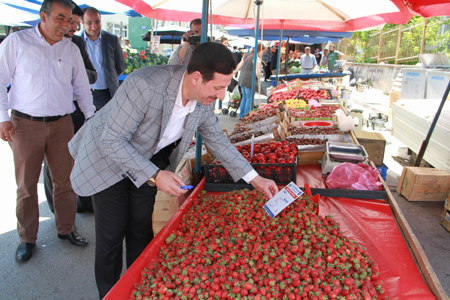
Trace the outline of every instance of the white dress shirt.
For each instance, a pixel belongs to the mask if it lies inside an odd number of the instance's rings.
[[[176,141],[182,137],[185,129],[184,128],[187,119],[187,115],[193,112],[197,104],[197,101],[192,99],[184,106],[182,104],[182,83],[185,75],[183,75],[180,85],[175,104],[170,118],[165,131],[162,136],[157,146],[156,150],[154,154],[158,153],[162,149],[167,146]],[[254,169],[242,177],[247,183],[254,179],[258,174]]]
[[[0,45],[0,122],[9,121],[8,109],[14,109],[26,114],[36,117],[53,116],[60,116],[72,113],[75,109],[72,99],[76,98],[80,107],[86,118],[91,117],[95,111],[89,85],[88,79],[81,54],[77,46],[68,39],[64,38],[52,45],[47,42],[38,29],[39,23],[36,27],[13,33],[6,38]],[[6,93],[6,87],[11,84],[10,92]]]
[[[314,55],[310,54],[309,55],[303,54],[300,59],[301,61],[301,65],[302,69],[310,69],[314,68],[317,64],[317,61]]]

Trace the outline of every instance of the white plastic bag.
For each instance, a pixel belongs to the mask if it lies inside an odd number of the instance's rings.
[[[236,86],[233,90],[231,94],[232,101],[233,100],[239,100],[241,99],[241,95],[239,90],[239,86],[237,84]]]

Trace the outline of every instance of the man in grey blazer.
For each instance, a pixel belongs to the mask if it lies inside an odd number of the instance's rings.
[[[119,86],[118,76],[124,71],[125,67],[123,52],[117,36],[101,29],[101,14],[95,7],[88,7],[83,10],[82,23],[85,30],[80,34],[86,45],[86,49],[98,75],[97,81],[91,85],[91,89],[95,107],[99,110],[113,97]]]
[[[185,154],[190,143],[197,130],[211,150],[237,182],[241,177],[270,198],[279,190],[275,183],[258,175],[230,142],[221,129],[211,104],[218,98],[223,99],[225,95],[225,89],[230,83],[236,64],[230,51],[219,43],[203,43],[193,53],[188,68],[178,65],[156,66],[142,68],[129,75],[110,102],[82,127],[69,144],[69,149],[76,162],[71,175],[72,185],[76,193],[83,196],[93,195],[93,199],[96,228],[96,247],[95,268],[96,280],[100,298],[104,297],[120,277],[122,265],[122,242],[126,237],[127,265],[129,267],[153,238],[152,217],[155,196],[158,188],[164,192],[175,196],[182,195],[185,191],[179,187],[185,184],[173,171]]]

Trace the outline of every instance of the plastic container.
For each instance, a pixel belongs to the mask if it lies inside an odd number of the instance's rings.
[[[321,121],[309,121],[311,122],[307,122],[303,123],[303,126],[308,127],[329,127],[333,126],[333,123],[329,122]]]
[[[429,70],[427,74],[426,97],[426,99],[442,99],[447,86],[450,79],[450,72],[446,72],[435,70]]]
[[[297,163],[278,164],[272,164],[266,163],[262,164],[256,163],[251,164],[257,173],[263,177],[274,180],[276,184],[285,185],[291,182],[291,181],[296,182]],[[230,186],[240,185],[244,188],[251,186],[241,179],[236,184],[231,176],[221,164],[204,164],[205,184],[216,187],[219,186],[226,187],[226,185],[232,185]],[[209,190],[214,190],[218,191],[222,189],[206,189]]]
[[[403,68],[402,71],[402,85],[400,99],[425,99],[426,92],[427,78],[427,69],[421,69]]]
[[[388,167],[383,163],[383,165],[378,167],[377,168],[377,169],[381,175],[384,181],[386,181],[386,179]]]

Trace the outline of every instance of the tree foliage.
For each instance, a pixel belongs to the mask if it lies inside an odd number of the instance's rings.
[[[401,37],[399,51],[399,58],[412,58],[407,60],[403,60],[399,63],[406,64],[414,64],[418,62],[417,56],[420,52],[425,21],[424,17],[414,16],[407,24],[402,27]],[[427,23],[423,53],[446,53],[450,58],[450,18],[446,17],[434,17],[427,19]],[[354,56],[354,61],[362,63],[366,62],[376,62],[370,57],[378,56],[378,52],[380,35],[374,30],[370,31],[356,31],[348,42],[354,53],[346,53]],[[383,29],[383,32],[390,32],[392,33],[383,35],[383,40],[382,53],[386,53],[386,56],[395,56],[397,44],[397,37],[399,25],[395,24],[386,24]],[[393,60],[388,62],[394,62]]]

